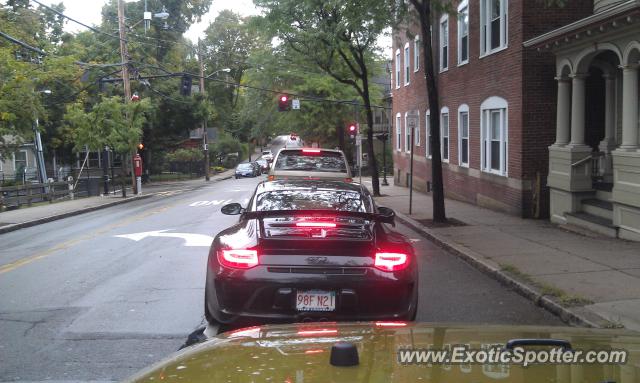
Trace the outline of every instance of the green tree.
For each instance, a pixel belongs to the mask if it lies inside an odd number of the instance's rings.
[[[69,107],[65,116],[66,122],[72,131],[72,135],[76,150],[84,150],[85,146],[94,151],[99,151],[107,146],[120,153],[127,153],[135,151],[142,133],[142,127],[146,120],[146,114],[150,108],[150,100],[123,104],[121,97],[114,96],[103,99],[87,111],[82,103],[75,103]]]
[[[389,15],[394,12],[394,3],[386,0],[371,0],[367,1],[351,0],[256,0],[257,5],[267,10],[266,25],[289,47],[307,58],[307,62],[315,65],[341,83],[351,86],[358,94],[363,103],[368,127],[373,126],[371,79],[374,74],[378,38],[389,25]],[[369,161],[374,196],[380,194],[376,161]],[[375,158],[373,144],[373,130],[369,128],[367,132],[367,151],[370,158]]]

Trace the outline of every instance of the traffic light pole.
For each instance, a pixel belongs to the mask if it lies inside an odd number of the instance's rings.
[[[207,121],[207,115],[203,119],[203,141],[204,161],[205,181],[210,181],[210,164],[208,144]],[[204,76],[204,64],[202,51],[202,47],[200,39],[198,39],[198,55],[200,75],[199,83],[200,85],[200,91],[204,101],[206,96]]]
[[[125,104],[131,102],[131,92],[128,65],[128,54],[126,42],[126,29],[124,19],[124,0],[118,0],[117,6],[118,22],[119,31],[120,49],[122,64],[122,76],[124,92],[124,100]],[[136,179],[133,169],[133,153],[129,152],[129,159],[131,162],[131,175],[132,189],[134,194],[138,194]]]

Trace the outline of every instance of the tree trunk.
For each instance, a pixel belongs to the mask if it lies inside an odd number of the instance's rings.
[[[447,222],[445,208],[441,154],[440,136],[440,114],[439,97],[433,61],[436,57],[434,54],[431,42],[431,0],[411,0],[411,2],[418,13],[420,20],[421,38],[423,46],[423,61],[425,65],[426,90],[429,107],[431,112],[430,117],[432,168],[432,186],[433,222]]]
[[[361,67],[363,74],[362,78],[363,92],[362,96],[364,103],[366,113],[368,129],[367,132],[367,150],[369,161],[369,167],[371,175],[373,192],[374,196],[381,196],[380,191],[378,169],[374,151],[373,118],[373,112],[371,106],[368,82],[368,74],[366,70],[366,66],[361,65]]]

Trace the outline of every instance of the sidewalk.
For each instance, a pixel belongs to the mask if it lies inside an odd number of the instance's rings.
[[[640,331],[640,243],[574,233],[542,220],[524,219],[453,200],[446,199],[447,217],[463,222],[466,226],[435,227],[425,219],[432,219],[432,201],[430,195],[418,192],[413,193],[412,215],[408,217],[409,193],[407,187],[381,186],[382,197],[376,198],[378,204],[395,210],[400,221],[416,229],[434,242],[505,283],[510,285],[527,297],[560,316],[567,322],[598,327],[624,327]]]
[[[204,177],[190,180],[151,183],[143,185],[141,195],[135,196],[127,189],[127,198],[122,198],[121,194],[83,198],[58,202],[13,210],[0,212],[0,234],[36,225],[117,205],[151,197],[155,195],[196,189],[233,176],[235,170],[231,169],[211,177],[209,183],[204,182]]]

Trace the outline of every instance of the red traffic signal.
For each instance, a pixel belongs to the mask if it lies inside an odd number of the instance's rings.
[[[349,128],[349,132],[352,136],[353,135],[357,133],[357,128],[355,124],[350,124],[348,130]]]
[[[280,95],[278,101],[278,107],[279,111],[286,111],[290,110],[290,104],[288,95]]]

